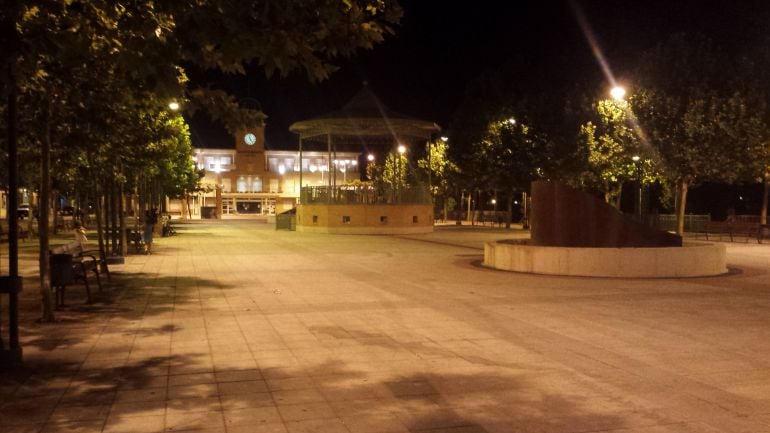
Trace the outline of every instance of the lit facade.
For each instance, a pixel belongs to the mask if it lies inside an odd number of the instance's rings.
[[[338,185],[360,179],[359,162],[359,152],[337,152],[303,151],[301,164],[299,151],[287,150],[265,150],[264,125],[236,133],[234,149],[217,149],[201,148],[195,149],[194,162],[205,172],[201,184],[203,191],[191,200],[190,215],[194,218],[225,218],[270,216],[295,208],[300,194],[300,178],[303,186],[320,186],[332,183]],[[182,203],[170,203],[170,211],[185,216]]]

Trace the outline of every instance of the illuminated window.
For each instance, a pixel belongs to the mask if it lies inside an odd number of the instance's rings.
[[[243,193],[247,192],[247,187],[248,183],[244,177],[239,177],[236,183],[236,191],[239,193]]]
[[[260,176],[256,176],[252,178],[251,191],[254,192],[262,192],[263,186],[262,180]]]

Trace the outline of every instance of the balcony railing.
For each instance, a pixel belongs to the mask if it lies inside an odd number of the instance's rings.
[[[372,186],[350,185],[332,187],[328,186],[313,186],[303,187],[301,191],[301,204],[431,204],[431,198],[428,189],[422,186],[417,186],[398,188],[376,188]]]

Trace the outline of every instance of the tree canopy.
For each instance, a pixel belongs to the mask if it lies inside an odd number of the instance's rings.
[[[189,134],[182,118],[168,111],[168,102],[179,101],[187,114],[204,108],[231,130],[263,120],[261,112],[239,107],[235,98],[204,85],[192,86],[184,71],[189,65],[229,73],[243,73],[248,65],[259,65],[267,75],[304,71],[310,81],[326,79],[335,69],[337,60],[373,46],[391,33],[403,13],[397,0],[299,0],[272,1],[196,0],[119,1],[105,0],[11,0],[0,5],[0,42],[4,48],[0,56],[5,78],[0,84],[4,96],[0,111],[5,111],[7,102],[18,94],[19,146],[24,161],[25,185],[37,187],[41,194],[41,283],[44,301],[44,318],[51,320],[50,295],[46,281],[48,208],[51,184],[63,186],[90,178],[95,195],[104,193],[99,178],[128,187],[141,176],[173,195],[191,188],[197,176],[192,166]],[[4,118],[3,131],[9,127]],[[41,173],[38,179],[30,173]]]

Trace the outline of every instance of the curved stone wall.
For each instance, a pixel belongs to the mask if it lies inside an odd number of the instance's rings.
[[[528,240],[512,241],[489,242],[485,243],[484,266],[504,270],[549,275],[634,278],[655,278],[712,276],[727,273],[725,245],[702,242],[686,242],[683,247],[642,248],[590,248],[538,246],[529,244]]]

